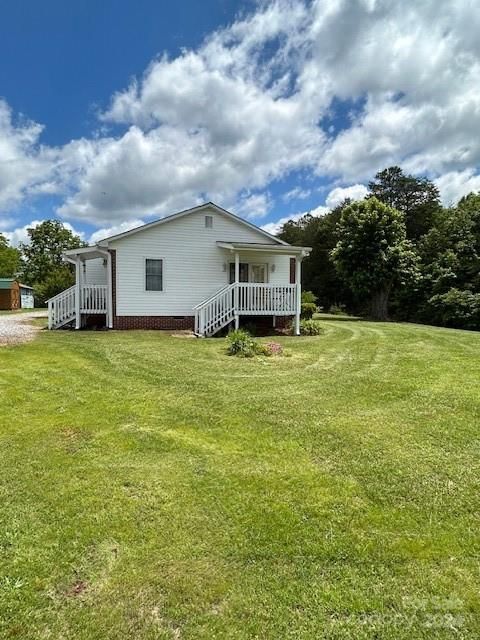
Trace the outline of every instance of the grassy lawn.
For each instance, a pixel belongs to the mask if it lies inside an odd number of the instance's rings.
[[[434,328],[343,320],[324,320],[325,334],[314,338],[281,338],[291,357],[245,360],[224,356],[224,341],[181,339],[153,332],[43,332],[33,343],[0,349],[0,638],[83,640],[164,639],[350,639],[480,638],[480,409],[480,334]]]

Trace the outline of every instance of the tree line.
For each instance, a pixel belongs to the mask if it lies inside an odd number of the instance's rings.
[[[29,238],[28,242],[20,243],[18,248],[11,246],[5,237],[0,233],[0,277],[19,279],[22,283],[33,286],[36,306],[43,306],[49,298],[73,285],[75,281],[73,266],[63,261],[62,255],[65,250],[81,247],[87,245],[79,237],[64,227],[59,220],[47,220],[27,231]]]
[[[348,199],[321,217],[307,215],[283,225],[278,237],[292,244],[313,247],[310,256],[304,260],[302,282],[304,290],[311,290],[325,310],[339,309],[381,320],[392,319],[480,330],[480,193],[466,195],[454,206],[442,207],[438,189],[430,179],[405,174],[401,168],[394,166],[380,171],[368,185],[369,192],[364,200],[353,202]],[[64,250],[86,246],[82,240],[56,220],[48,220],[28,230],[29,241],[14,249],[0,233],[0,277],[15,277],[35,288],[36,304],[44,304],[47,299],[72,285],[74,281],[73,267],[62,260]]]
[[[405,174],[400,167],[393,166],[378,172],[368,186],[369,192],[364,200],[353,202],[348,199],[322,217],[307,215],[283,225],[278,237],[290,243],[313,247],[310,256],[303,261],[303,289],[311,290],[325,310],[342,308],[349,312],[381,320],[392,319],[468,329],[480,330],[480,193],[469,193],[454,206],[442,207],[438,189],[431,180]]]

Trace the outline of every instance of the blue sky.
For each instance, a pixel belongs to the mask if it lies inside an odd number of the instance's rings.
[[[469,190],[480,190],[480,143],[478,137],[480,121],[480,5],[463,0],[441,3],[425,0],[400,3],[389,0],[275,0],[271,2],[216,0],[171,3],[143,0],[132,3],[85,0],[77,2],[27,0],[3,5],[0,26],[0,229],[15,243],[25,238],[27,226],[55,216],[90,240],[210,199],[275,232],[280,221],[310,211],[319,216],[346,196],[361,197],[375,172],[395,162],[414,174],[427,174],[438,183],[445,203],[453,202]]]

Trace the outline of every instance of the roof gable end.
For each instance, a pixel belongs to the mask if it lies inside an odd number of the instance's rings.
[[[211,202],[208,202],[201,205],[182,211],[134,228],[128,231],[103,239],[96,244],[100,246],[105,246],[114,241],[128,237],[137,233],[142,232],[180,218],[203,211],[213,211],[249,228],[254,230],[276,244],[288,246],[288,243],[270,234],[259,227]]]

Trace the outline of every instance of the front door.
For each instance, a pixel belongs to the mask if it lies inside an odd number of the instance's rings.
[[[267,264],[250,264],[250,282],[255,283],[267,283]]]

